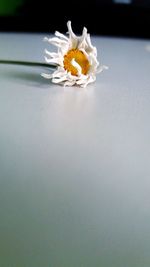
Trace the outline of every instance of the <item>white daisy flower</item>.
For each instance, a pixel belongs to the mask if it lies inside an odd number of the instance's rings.
[[[45,58],[46,62],[52,64],[56,65],[56,70],[51,74],[42,74],[42,76],[46,78],[51,79],[53,83],[59,83],[65,86],[69,86],[78,85],[82,87],[86,87],[90,83],[94,82],[96,79],[96,74],[107,68],[106,66],[100,66],[97,57],[97,49],[91,43],[90,34],[87,33],[87,30],[84,26],[83,31],[81,36],[76,36],[72,30],[71,21],[68,21],[67,25],[69,37],[66,36],[57,31],[55,33],[56,37],[50,38],[45,37],[44,40],[57,47],[57,53],[51,52],[45,50],[46,55]]]

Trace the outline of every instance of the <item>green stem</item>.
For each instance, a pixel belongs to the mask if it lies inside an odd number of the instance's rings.
[[[33,67],[31,66],[41,67],[56,68],[56,67],[55,65],[51,65],[46,63],[37,62],[23,61],[7,60],[0,60],[0,64],[18,65],[29,66]]]

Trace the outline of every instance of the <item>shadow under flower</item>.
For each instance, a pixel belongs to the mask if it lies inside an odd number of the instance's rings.
[[[52,84],[51,80],[50,79],[48,80],[42,77],[41,74],[44,71],[42,70],[41,72],[34,69],[33,71],[33,69],[29,71],[24,69],[25,70],[17,69],[11,69],[13,70],[7,69],[8,70],[3,69],[2,73],[1,71],[2,76],[7,78],[7,80],[12,80],[20,84],[20,83],[24,85],[26,84],[26,85],[43,88],[44,87],[51,86]]]

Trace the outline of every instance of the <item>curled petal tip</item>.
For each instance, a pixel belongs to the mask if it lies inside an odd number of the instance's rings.
[[[48,41],[49,40],[46,36],[45,38],[44,36],[43,41]]]
[[[83,34],[87,34],[87,28],[85,26],[83,29]]]
[[[71,26],[71,21],[70,20],[67,22],[67,26]]]

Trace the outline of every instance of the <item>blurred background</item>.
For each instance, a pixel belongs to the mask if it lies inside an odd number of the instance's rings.
[[[54,32],[56,29],[63,32],[66,32],[66,21],[71,20],[74,31],[78,32],[79,34],[83,26],[87,27],[90,33],[100,35],[110,35],[149,38],[150,36],[150,0],[82,0],[78,1],[64,0],[46,0],[40,1],[36,0],[0,0],[0,31],[42,32]]]

